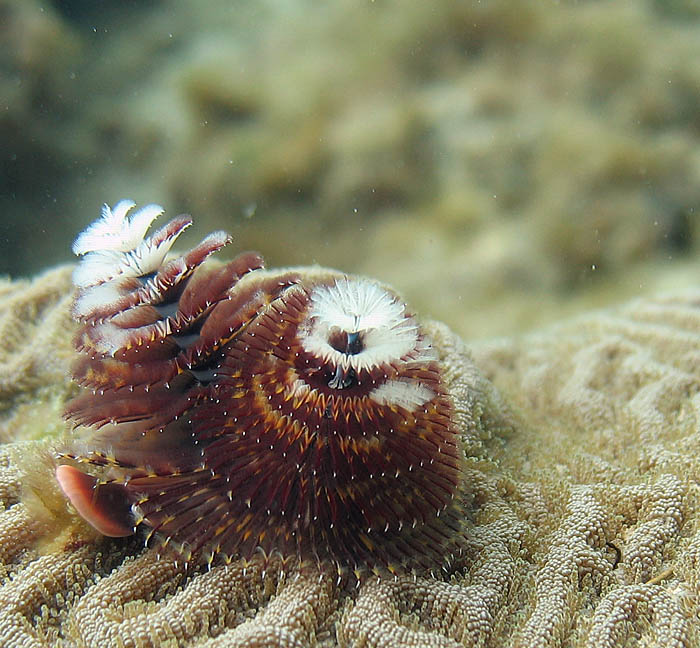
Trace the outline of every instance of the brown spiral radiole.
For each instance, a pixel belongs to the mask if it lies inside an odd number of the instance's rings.
[[[262,269],[262,259],[249,252],[220,268],[199,267],[207,256],[229,240],[215,234],[184,256],[142,276],[108,278],[109,291],[82,286],[76,299],[76,316],[82,324],[75,344],[81,353],[73,375],[87,389],[66,407],[67,417],[86,431],[56,475],[77,510],[99,531],[112,535],[126,535],[142,524],[162,542],[172,544],[188,561],[194,556],[250,557],[257,551],[334,564],[339,568],[400,570],[443,565],[461,531],[461,455],[451,402],[436,355],[414,318],[394,294],[370,281],[332,273],[270,272]],[[75,462],[100,466],[97,477],[80,471]]]

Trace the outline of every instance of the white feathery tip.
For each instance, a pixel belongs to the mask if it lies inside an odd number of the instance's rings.
[[[351,280],[346,278],[337,280],[331,286],[319,286],[312,294],[313,307],[310,315],[348,333],[384,327],[392,327],[404,319],[404,305],[397,299],[372,281],[366,280]]]
[[[390,380],[379,385],[370,392],[369,397],[381,405],[398,406],[412,412],[434,398],[435,394],[429,387],[417,381],[401,380]]]
[[[155,204],[150,204],[143,207],[129,217],[128,213],[136,204],[130,200],[122,200],[111,209],[106,203],[102,209],[102,217],[92,224],[78,236],[73,245],[73,252],[77,255],[83,255],[90,252],[111,250],[119,252],[124,252],[135,249],[143,239],[153,220],[163,213],[163,208]]]
[[[102,216],[77,237],[72,250],[83,257],[73,273],[73,283],[83,289],[99,285],[119,277],[140,277],[159,269],[172,245],[181,232],[190,224],[185,223],[166,235],[163,228],[153,236],[146,238],[146,233],[151,224],[164,211],[159,205],[151,204],[140,209],[129,217],[128,212],[135,206],[132,200],[122,200],[111,209],[105,204],[102,210]],[[89,304],[86,308],[94,308],[93,304]]]
[[[300,338],[305,349],[317,357],[336,366],[352,368],[357,371],[366,370],[400,359],[413,350],[430,355],[429,349],[419,343],[418,326],[414,318],[406,314],[404,304],[396,297],[369,279],[338,279],[331,285],[319,285],[312,292],[308,324],[302,328]],[[337,350],[330,343],[332,334],[337,331],[348,333],[360,333],[363,348],[356,354],[347,354]]]

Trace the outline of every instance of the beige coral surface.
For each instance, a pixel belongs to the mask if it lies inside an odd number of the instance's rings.
[[[444,361],[467,451],[468,547],[447,572],[394,579],[370,577],[358,585],[311,568],[286,569],[276,560],[216,565],[210,570],[176,564],[171,557],[142,549],[142,539],[98,539],[70,513],[52,480],[52,450],[61,440],[60,404],[71,393],[66,372],[70,358],[69,269],[57,269],[30,282],[0,283],[0,328],[5,336],[0,374],[0,504],[0,645],[9,647],[80,646],[504,646],[700,646],[698,627],[700,583],[700,535],[697,492],[700,440],[700,291],[635,301],[609,310],[592,313],[526,336],[481,342],[469,348],[440,323],[426,325]]]

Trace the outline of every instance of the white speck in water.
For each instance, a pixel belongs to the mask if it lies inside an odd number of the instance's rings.
[[[257,202],[252,202],[245,206],[242,211],[245,218],[250,219],[255,215],[257,208]]]

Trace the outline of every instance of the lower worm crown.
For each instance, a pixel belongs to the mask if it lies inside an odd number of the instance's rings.
[[[129,215],[134,203],[122,200],[77,238],[73,250],[83,257],[73,276],[78,290],[72,313],[81,326],[75,341],[80,354],[72,374],[85,390],[66,407],[66,418],[87,431],[57,469],[57,481],[80,515],[104,535],[130,535],[141,524],[162,543],[171,545],[188,560],[196,556],[250,557],[257,551],[351,568],[397,571],[442,565],[460,528],[461,453],[450,400],[435,351],[413,315],[394,293],[370,280],[329,272],[266,271],[258,254],[243,253],[224,266],[201,265],[209,255],[229,243],[228,235],[216,231],[180,258],[165,258],[176,238],[192,221],[178,216],[148,238],[145,232],[162,209],[152,204]]]

